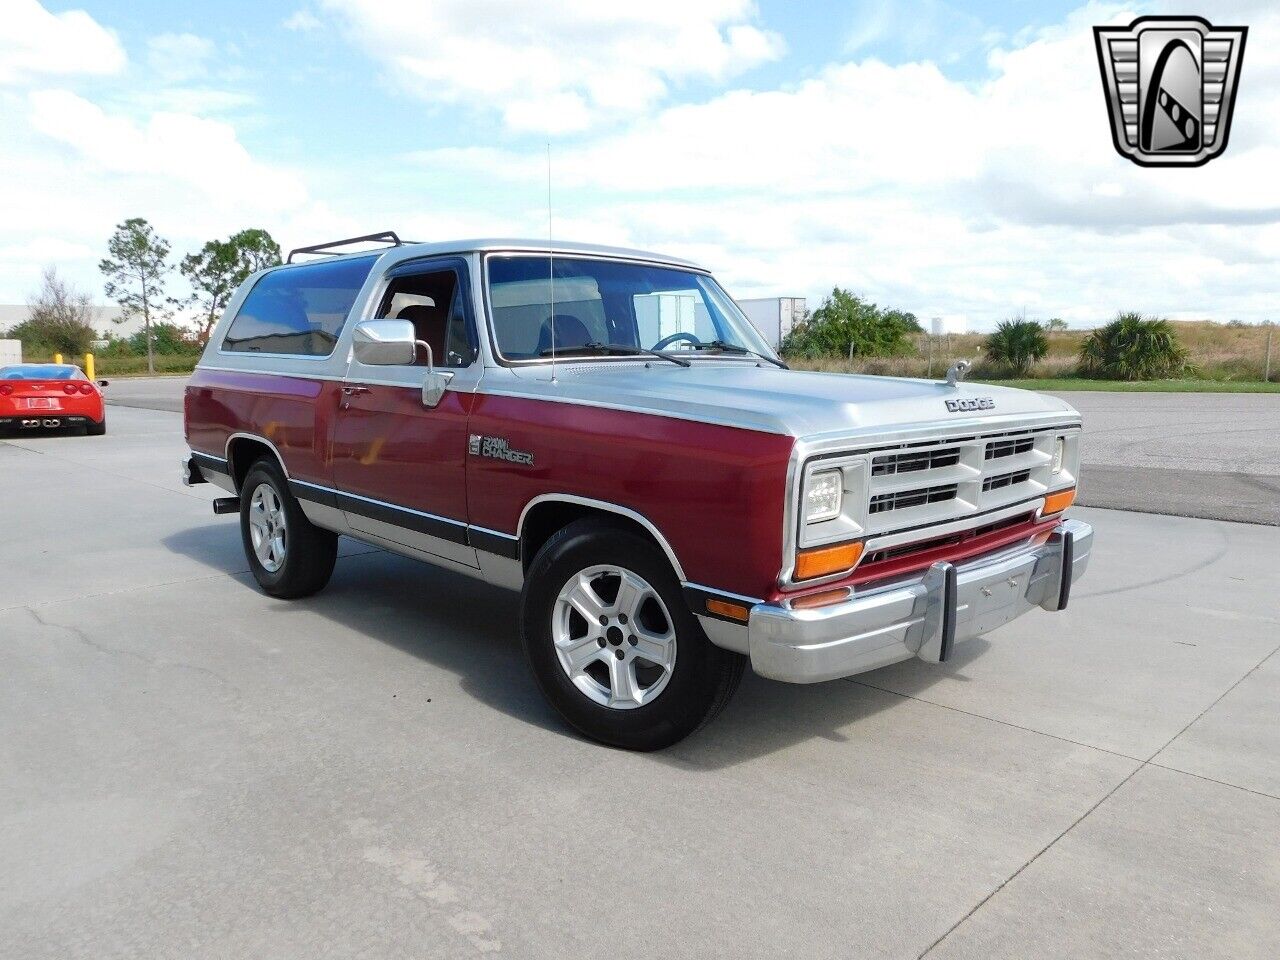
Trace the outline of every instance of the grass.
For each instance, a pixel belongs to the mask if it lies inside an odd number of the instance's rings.
[[[942,378],[950,365],[961,358],[974,364],[967,377],[969,381],[1003,383],[1041,390],[1139,390],[1165,392],[1280,392],[1280,331],[1275,334],[1270,383],[1263,381],[1268,328],[1263,326],[1231,326],[1205,321],[1174,321],[1180,343],[1187,349],[1191,368],[1186,379],[1132,383],[1084,378],[1078,375],[1080,346],[1089,332],[1077,330],[1048,333],[1049,353],[1032,367],[1030,378],[1011,381],[1008,368],[991,363],[983,353],[985,334],[953,334],[938,338],[917,337],[913,352],[905,356],[882,358],[787,358],[794,368],[832,372]]]
[[[101,378],[140,376],[149,376],[146,356],[115,356],[107,354],[94,354],[95,374]],[[187,354],[155,354],[155,370],[157,375],[176,375],[187,374],[192,371],[200,356],[199,352]],[[23,359],[29,363],[47,363],[53,360],[52,354],[33,353]],[[83,356],[64,356],[64,362],[83,366]]]

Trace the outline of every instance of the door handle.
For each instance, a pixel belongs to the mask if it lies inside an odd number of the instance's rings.
[[[342,393],[347,396],[353,396],[361,394],[365,394],[370,392],[369,388],[361,386],[344,386],[342,389]]]

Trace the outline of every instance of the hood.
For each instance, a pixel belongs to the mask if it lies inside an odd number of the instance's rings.
[[[737,360],[694,360],[688,368],[656,360],[648,364],[637,361],[556,364],[556,381],[552,383],[548,366],[508,368],[515,374],[520,394],[556,400],[594,404],[806,438],[832,434],[882,433],[941,423],[958,426],[1022,419],[1079,420],[1076,411],[1062,400],[1030,391],[965,382],[953,387],[943,381],[796,371]],[[990,409],[950,411],[947,400],[973,400],[990,398]]]

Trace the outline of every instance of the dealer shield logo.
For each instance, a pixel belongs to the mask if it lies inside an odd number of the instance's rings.
[[[1219,155],[1226,147],[1248,27],[1215,27],[1199,17],[1140,17],[1126,28],[1094,27],[1104,90],[1110,115],[1114,145],[1120,154],[1143,166],[1199,166]]]

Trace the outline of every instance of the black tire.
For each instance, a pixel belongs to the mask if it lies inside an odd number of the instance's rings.
[[[99,422],[90,420],[87,424],[85,430],[87,436],[100,436],[105,435],[107,423],[105,411],[104,409],[103,419]]]
[[[626,527],[601,520],[589,519],[575,522],[552,536],[533,559],[522,593],[522,642],[534,675],[544,695],[568,723],[587,737],[609,745],[641,751],[659,750],[680,741],[713,719],[729,701],[741,680],[746,658],[711,644],[684,600],[682,589],[666,556],[649,540]],[[664,686],[651,701],[626,710],[600,704],[577,687],[559,661],[553,633],[553,620],[560,591],[580,571],[613,563],[642,577],[660,597],[676,636],[674,665]]]
[[[311,595],[323,588],[330,578],[336,562],[337,535],[310,523],[296,499],[291,495],[281,470],[274,460],[264,457],[251,466],[240,489],[240,525],[245,554],[254,577],[265,592],[281,599],[292,599]],[[259,558],[254,546],[250,517],[254,493],[263,485],[270,487],[278,501],[284,517],[284,559],[275,570],[268,569]]]

